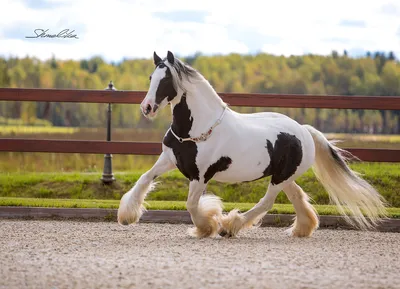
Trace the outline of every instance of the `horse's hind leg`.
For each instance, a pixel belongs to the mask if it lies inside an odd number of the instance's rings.
[[[308,202],[308,198],[307,194],[303,191],[301,187],[299,186],[293,181],[284,187],[283,189],[286,194],[288,198],[293,204],[294,208],[296,212],[296,217],[294,222],[292,226],[288,231],[292,236],[301,237],[308,237],[312,235],[314,231],[319,227],[319,221],[316,212],[312,205]]]

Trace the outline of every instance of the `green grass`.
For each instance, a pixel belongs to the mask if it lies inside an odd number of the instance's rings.
[[[49,134],[70,134],[68,135],[75,133],[79,131],[79,128],[68,127],[64,127],[42,126],[23,126],[12,125],[8,126],[0,126],[0,130],[2,135],[5,135],[22,134],[20,135],[44,133]]]
[[[29,198],[14,198],[0,197],[0,206],[16,206],[37,207],[70,208],[94,208],[117,209],[119,204],[119,200],[101,200],[79,199],[51,199],[43,198],[45,199]],[[186,206],[184,201],[148,201],[145,207],[149,210],[186,210]],[[295,214],[292,204],[274,204],[273,208],[268,212],[271,214]],[[319,215],[338,215],[339,213],[335,206],[329,205],[314,205]],[[248,210],[256,204],[253,203],[224,203],[224,210],[229,211],[236,208],[243,212]],[[389,217],[396,218],[400,218],[400,208],[388,208]]]
[[[400,143],[400,135],[388,135],[366,134],[356,134],[336,133],[325,133],[325,136],[329,139],[339,139],[344,141],[349,140],[358,141],[359,143],[367,141],[372,141],[394,143]]]
[[[0,197],[50,198],[61,199],[98,199],[119,200],[123,194],[131,188],[144,171],[134,171],[114,174],[117,180],[113,185],[103,185],[100,180],[101,173],[4,173],[0,175]],[[374,186],[385,198],[391,207],[400,207],[400,164],[378,163],[353,163],[350,167],[363,174],[364,178]],[[239,184],[227,184],[210,181],[207,190],[219,196],[226,202],[243,203],[256,203],[264,196],[269,178],[252,182]],[[160,181],[155,190],[149,194],[148,200],[155,201],[187,201],[188,182],[179,171],[175,170],[160,177],[157,181]],[[316,179],[313,173],[310,169],[296,181],[310,196],[315,204],[330,204],[329,197],[322,186]],[[276,203],[286,204],[290,203],[282,191],[278,196]]]

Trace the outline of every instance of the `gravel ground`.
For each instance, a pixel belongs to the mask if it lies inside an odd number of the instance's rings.
[[[156,224],[148,224],[142,223],[135,226],[122,227],[115,223],[58,221],[32,221],[0,220],[0,288],[236,288],[400,288],[400,233],[361,232],[357,231],[319,229],[312,238],[303,239],[291,238],[286,235],[283,228],[258,228],[243,232],[235,239],[194,239],[187,235],[188,225]]]

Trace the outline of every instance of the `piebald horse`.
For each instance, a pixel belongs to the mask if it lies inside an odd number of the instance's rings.
[[[172,124],[163,138],[161,154],[152,168],[141,176],[132,188],[122,196],[118,212],[118,221],[122,226],[138,222],[145,210],[143,203],[148,192],[153,189],[154,180],[161,175],[176,168],[190,181],[188,198],[186,204],[195,228],[190,228],[190,234],[196,237],[236,236],[240,230],[257,225],[272,207],[279,192],[283,190],[293,204],[296,214],[293,225],[287,230],[291,236],[308,237],[319,227],[319,220],[307,194],[294,181],[311,167],[316,175],[343,216],[352,225],[361,229],[374,228],[386,215],[385,200],[374,188],[348,167],[346,152],[335,146],[334,142],[328,141],[322,133],[309,125],[302,125],[283,114],[268,112],[245,114],[235,112],[223,101],[205,78],[196,70],[180,60],[169,51],[166,58],[162,59],[154,52],[154,61],[155,69],[150,78],[150,87],[140,107],[144,116],[152,120],[157,113],[169,104],[173,115]],[[243,213],[236,209],[227,214],[223,212],[222,200],[217,196],[205,193],[208,182],[212,179],[221,182],[236,183],[254,181],[267,176],[271,177],[265,196],[251,209]]]

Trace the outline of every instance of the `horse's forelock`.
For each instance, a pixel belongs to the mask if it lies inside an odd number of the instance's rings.
[[[169,68],[172,75],[174,84],[177,87],[175,88],[179,87],[183,90],[185,90],[184,86],[183,85],[183,76],[187,76],[186,77],[189,82],[191,77],[196,77],[197,75],[197,71],[191,67],[182,62],[179,58],[175,58],[174,64],[170,64],[167,59],[168,58],[164,58],[163,61],[165,65]]]

